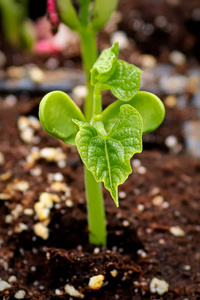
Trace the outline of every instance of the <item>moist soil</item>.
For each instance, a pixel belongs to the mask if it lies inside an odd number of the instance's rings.
[[[0,105],[0,150],[4,156],[0,166],[0,277],[12,286],[0,292],[0,299],[8,300],[17,298],[17,291],[25,291],[23,299],[77,299],[65,292],[66,283],[72,286],[86,299],[120,299],[124,300],[155,299],[187,299],[191,300],[200,299],[200,224],[199,220],[200,210],[200,159],[192,157],[186,153],[183,125],[186,120],[197,120],[197,109],[188,101],[184,107],[175,106],[166,109],[166,117],[161,127],[151,134],[144,136],[144,151],[140,154],[135,155],[131,161],[133,172],[125,183],[119,187],[120,205],[117,209],[108,192],[104,191],[108,235],[106,247],[90,245],[88,241],[88,233],[83,171],[82,163],[75,147],[70,147],[46,134],[39,125],[35,127],[33,140],[28,143],[22,138],[18,124],[20,116],[37,116],[38,106],[41,97],[19,98],[13,106],[3,96]],[[198,21],[191,20],[189,13],[196,7],[196,1],[183,1],[183,5],[172,8],[163,1],[158,1],[162,7],[162,14],[172,18],[176,24],[182,28],[181,37],[182,44],[178,44],[178,40],[166,32],[168,47],[158,40],[164,29],[155,30],[152,39],[161,46],[153,49],[149,44],[149,35],[145,38],[130,29],[130,21],[135,13],[139,19],[141,13],[147,23],[159,13],[152,9],[147,13],[147,1],[125,1],[119,5],[124,16],[118,27],[130,36],[134,34],[138,47],[137,51],[133,46],[121,54],[125,60],[130,60],[131,54],[142,51],[156,55],[161,61],[167,51],[171,51],[179,45],[182,51],[194,58],[197,40],[187,25]],[[35,233],[34,227],[39,221],[35,206],[43,192],[56,194],[60,200],[51,207],[48,223],[49,237],[45,240]],[[60,148],[66,155],[66,165],[38,157],[30,162],[30,154],[46,147]],[[164,280],[169,286],[168,292],[162,295],[153,291],[150,284],[153,278]],[[91,289],[88,285],[90,278],[97,275],[104,275],[104,285],[98,290]],[[166,145],[166,138],[173,134],[177,140],[177,144],[169,149]],[[103,48],[108,39],[108,32],[102,32],[99,36],[99,46]],[[104,104],[109,104],[112,96],[106,95]],[[182,74],[186,72],[184,68],[175,71]],[[186,98],[190,100],[192,96],[187,92]],[[182,14],[177,14],[177,9],[182,9]],[[42,68],[42,58],[38,60]],[[162,99],[167,95],[160,93]],[[13,61],[10,54],[9,63]],[[30,56],[23,58],[30,60]]]

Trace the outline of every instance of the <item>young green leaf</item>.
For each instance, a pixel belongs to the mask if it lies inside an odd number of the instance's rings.
[[[107,49],[102,52],[91,70],[91,83],[93,86],[98,83],[102,83],[107,81],[111,76],[114,71],[114,67],[119,53],[119,47],[117,42],[115,42],[112,47]]]
[[[57,5],[58,5],[60,17],[62,22],[68,26],[73,30],[78,30],[80,26],[80,22],[77,15],[76,11],[73,5],[71,0],[56,0]]]
[[[104,182],[105,188],[109,190],[117,206],[118,206],[118,192],[117,190],[118,186],[124,182],[132,171],[130,164],[130,159],[134,154],[142,151],[142,119],[139,113],[131,106],[126,104],[120,107],[120,112],[119,117],[110,131],[107,135],[103,135],[94,127],[88,123],[83,122],[76,120],[73,121],[78,125],[80,130],[77,135],[75,141],[80,155],[85,165],[95,178],[97,182],[102,181]]]
[[[86,121],[81,111],[78,106],[74,103],[68,95],[63,92],[59,91],[55,91],[50,93],[49,93],[41,100],[39,108],[39,115],[40,121],[44,130],[54,137],[58,138],[62,140],[68,144],[75,145],[75,137],[78,131],[78,126],[71,120],[74,118],[81,121]]]
[[[155,95],[151,93],[140,91],[128,102],[128,104],[135,108],[140,114],[142,116],[143,122],[143,133],[148,133],[156,129],[162,122],[164,118],[165,114],[165,109],[163,104],[161,100]],[[119,100],[117,101],[116,101],[110,105],[103,111],[102,116],[102,121],[104,125],[106,131],[108,132],[115,123],[119,116],[120,112],[120,108],[124,103],[125,102]]]
[[[118,0],[109,0],[111,1],[103,0],[95,0],[94,3],[94,8],[92,14],[92,19],[91,24],[92,22],[92,28],[96,31],[100,30],[109,20],[111,15],[115,10],[118,4]]]
[[[111,91],[115,97],[123,101],[127,101],[129,100],[139,91],[140,87],[140,79],[142,71],[138,68],[137,67],[122,60],[117,60],[114,71],[109,79],[105,82],[104,83],[102,88],[109,89],[111,89]]]

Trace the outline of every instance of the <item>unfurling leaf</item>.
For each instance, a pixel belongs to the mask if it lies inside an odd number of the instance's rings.
[[[119,47],[117,42],[115,42],[112,47],[107,49],[102,52],[91,70],[91,84],[94,85],[99,83],[103,83],[107,81],[111,76],[114,71],[114,66],[116,62],[119,52]]]
[[[59,91],[55,91],[50,93],[49,93],[44,97],[40,103],[39,110],[39,115],[40,121],[44,130],[54,137],[58,138],[62,140],[66,143],[71,145],[75,145],[75,137],[78,131],[78,126],[71,120],[74,118],[81,121],[86,121],[80,109],[79,108],[68,95],[63,92]]]
[[[118,206],[118,186],[124,182],[132,171],[130,164],[130,159],[134,154],[142,151],[142,119],[138,111],[129,105],[125,104],[120,107],[120,112],[119,117],[107,135],[103,135],[94,127],[88,123],[83,122],[76,120],[73,121],[78,125],[80,130],[77,135],[75,140],[78,150],[83,162],[98,182],[104,182],[105,188],[109,190],[117,206]]]
[[[143,120],[143,133],[148,133],[156,129],[162,122],[164,118],[165,114],[165,109],[163,104],[161,100],[155,95],[151,93],[140,91],[128,102],[128,104],[135,108],[140,114]],[[109,131],[110,129],[115,123],[119,116],[120,112],[120,107],[125,104],[123,103],[125,102],[119,100],[117,101],[116,101],[110,105],[103,111],[102,116],[102,121],[104,125],[106,131]]]
[[[115,69],[111,76],[103,85],[106,89],[110,89],[114,96],[123,101],[128,101],[139,91],[140,87],[140,79],[142,71],[140,69],[133,65],[121,60],[117,60],[115,67]]]

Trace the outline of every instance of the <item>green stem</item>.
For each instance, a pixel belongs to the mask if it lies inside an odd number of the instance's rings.
[[[85,166],[85,183],[87,204],[88,216],[89,235],[89,239],[90,243],[97,245],[106,245],[106,230],[105,217],[104,202],[101,183],[98,183],[90,171],[89,172]],[[93,116],[93,101],[94,87],[90,83],[90,71],[94,64],[97,58],[97,49],[95,37],[95,33],[92,29],[88,26],[80,29],[79,32],[81,41],[82,55],[83,63],[85,71],[86,77],[86,81],[88,92],[85,102],[84,112],[87,122],[90,122]]]
[[[95,178],[94,177],[91,172],[87,170],[86,166],[85,168],[85,183],[87,202],[88,221],[89,229],[89,237],[90,243],[97,245],[106,245],[106,234],[105,213],[103,200],[102,189],[101,184],[96,182]]]

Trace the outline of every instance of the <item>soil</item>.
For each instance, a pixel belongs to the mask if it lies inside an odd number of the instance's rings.
[[[187,100],[184,106],[176,105],[166,108],[166,117],[162,125],[153,133],[144,136],[144,151],[140,154],[135,155],[131,162],[134,171],[119,189],[120,207],[116,208],[108,192],[104,190],[108,238],[107,247],[99,247],[89,244],[83,173],[83,166],[75,148],[70,147],[46,134],[37,123],[32,128],[34,134],[32,141],[25,141],[19,128],[19,116],[37,116],[38,106],[41,97],[17,97],[13,104],[4,94],[0,102],[0,150],[4,157],[0,164],[0,277],[12,286],[0,292],[0,299],[9,300],[18,298],[18,291],[26,291],[21,299],[77,299],[65,292],[66,283],[72,286],[86,299],[118,299],[122,300],[157,299],[169,299],[191,300],[200,299],[200,224],[199,220],[200,210],[200,160],[189,155],[186,151],[186,139],[183,129],[184,121],[198,119],[197,110],[191,101],[199,89],[190,91],[186,90],[175,98],[179,101],[180,95]],[[198,69],[193,50],[199,41],[189,30],[182,19],[192,21],[189,13],[198,8],[197,1],[183,1],[183,5],[176,6],[175,10],[166,1],[160,1],[158,6],[156,12],[153,8],[149,11],[149,1],[121,1],[120,6],[123,16],[119,29],[123,30],[130,36],[134,34],[139,47],[120,52],[129,61],[133,50],[136,58],[140,50],[153,54],[161,61],[165,58],[162,54],[178,48],[178,40],[168,34],[169,48],[160,46],[159,51],[153,51],[147,40],[138,37],[135,32],[130,33],[128,22],[134,16],[125,17],[128,11],[139,15],[142,10],[145,22],[151,22],[156,13],[177,16],[177,9],[181,9],[182,13],[176,24],[182,28],[186,40],[195,40],[191,47],[184,47],[188,43],[179,44],[180,50],[186,53],[192,59],[192,63],[180,68],[174,67],[174,74],[185,75],[187,70],[193,67],[194,61]],[[56,194],[60,200],[54,203],[50,210],[48,221],[49,237],[44,239],[37,234],[34,227],[39,221],[35,206],[43,192]],[[38,156],[38,151],[46,147],[60,148],[66,156],[66,164],[50,161]],[[165,294],[153,293],[151,283],[153,278],[163,279],[170,289]],[[88,285],[90,278],[97,275],[104,275],[104,285],[98,290],[91,289]],[[103,31],[99,36],[100,49],[107,43],[108,33]],[[173,148],[166,145],[166,139],[171,135],[177,139]],[[105,95],[104,106],[111,101],[111,95]],[[167,95],[158,88],[160,97],[165,100]],[[151,40],[159,41],[157,29]],[[35,160],[29,160],[32,152],[37,154]],[[39,58],[41,68],[46,58]],[[8,62],[13,63],[11,54]],[[79,60],[75,60],[75,65],[79,64]],[[26,62],[33,58],[28,57]]]

